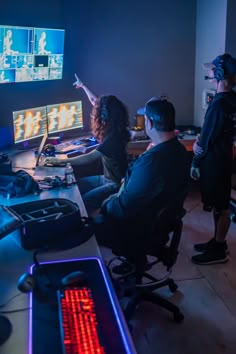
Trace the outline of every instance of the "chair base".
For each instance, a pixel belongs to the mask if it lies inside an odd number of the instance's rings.
[[[130,288],[125,295],[127,295],[129,299],[128,303],[125,309],[124,308],[124,313],[127,323],[129,323],[138,305],[143,301],[151,302],[156,305],[160,306],[173,314],[174,321],[179,323],[184,320],[184,316],[181,312],[178,306],[175,305],[168,300],[163,297],[155,292],[155,294],[153,291],[164,286],[169,286],[170,292],[174,292],[178,289],[177,285],[172,278],[169,278],[157,285],[151,289],[145,288],[137,288],[131,293]]]

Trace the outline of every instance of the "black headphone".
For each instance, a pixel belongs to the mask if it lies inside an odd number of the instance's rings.
[[[8,155],[4,153],[1,153],[0,156],[0,163],[3,163],[9,161]]]
[[[30,273],[24,273],[19,279],[17,285],[18,290],[24,293],[28,293],[31,292],[39,286],[39,282],[37,281],[36,276]],[[33,254],[34,264],[37,270],[40,270],[40,263],[38,262],[37,255],[43,249],[39,249],[35,251],[34,252]],[[47,275],[46,274],[46,279],[44,280],[44,284],[45,288],[49,288],[51,285],[50,279],[49,279]]]
[[[214,72],[214,77],[217,81],[218,82],[225,79],[225,73],[223,67],[223,60],[220,60],[217,66],[215,67]]]
[[[36,286],[36,280],[34,276],[32,274],[28,273],[25,273],[19,278],[17,286],[18,290],[24,293],[27,293],[33,291],[33,290]]]
[[[101,97],[101,104],[100,113],[100,117],[102,121],[107,122],[109,119],[109,114],[107,106],[108,102],[108,97],[104,96],[105,97]]]
[[[56,149],[54,145],[50,144],[47,144],[43,149],[43,153],[47,156],[55,156]]]

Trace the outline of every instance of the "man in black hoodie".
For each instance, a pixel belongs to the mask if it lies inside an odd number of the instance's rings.
[[[229,54],[224,54],[219,56],[210,63],[205,65],[209,70],[209,74],[206,78],[210,80],[216,85],[216,94],[213,100],[210,104],[207,110],[200,136],[193,146],[194,156],[191,169],[191,177],[196,180],[200,180],[203,208],[207,211],[213,211],[214,223],[215,226],[214,235],[208,242],[194,245],[194,249],[202,254],[191,257],[193,262],[199,264],[204,264],[223,263],[227,262],[228,247],[225,239],[230,226],[230,213],[229,209],[231,189],[231,182],[233,155],[233,148],[234,128],[236,112],[236,93],[232,90],[236,83],[236,59]]]
[[[117,254],[121,254],[131,259],[133,254],[142,256],[145,252],[146,247],[150,247],[153,242],[154,225],[158,212],[167,207],[182,206],[183,202],[188,190],[189,176],[189,166],[186,149],[178,140],[174,133],[175,125],[175,109],[172,103],[164,99],[154,97],[147,102],[144,110],[145,116],[145,128],[147,135],[152,139],[152,147],[141,155],[129,165],[123,184],[117,194],[111,196],[102,203],[101,214],[97,217],[95,225],[96,227],[95,232],[98,243],[112,248]],[[162,239],[158,239],[161,235],[155,235],[156,241],[162,243]]]

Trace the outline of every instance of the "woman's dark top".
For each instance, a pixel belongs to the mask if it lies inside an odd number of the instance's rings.
[[[127,141],[122,137],[115,132],[110,132],[104,139],[101,144],[97,147],[97,151],[99,151],[102,155],[103,168],[104,172],[104,176],[108,179],[114,182],[120,184],[121,180],[125,175],[128,166],[127,151]]]

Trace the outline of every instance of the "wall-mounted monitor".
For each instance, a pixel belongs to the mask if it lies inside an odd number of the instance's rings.
[[[71,102],[49,105],[47,107],[48,129],[48,133],[55,133],[73,129],[79,128],[83,129],[83,120],[82,105],[82,101],[77,101],[75,102]]]
[[[65,31],[61,29],[52,29],[25,27],[7,26],[0,26],[0,83],[8,83],[19,82],[36,81],[62,79],[62,75],[64,54],[64,39]]]
[[[47,130],[47,115],[46,106],[38,107],[30,109],[26,109],[18,111],[13,112],[13,118],[14,138],[14,142],[17,143],[26,141],[43,136]]]

